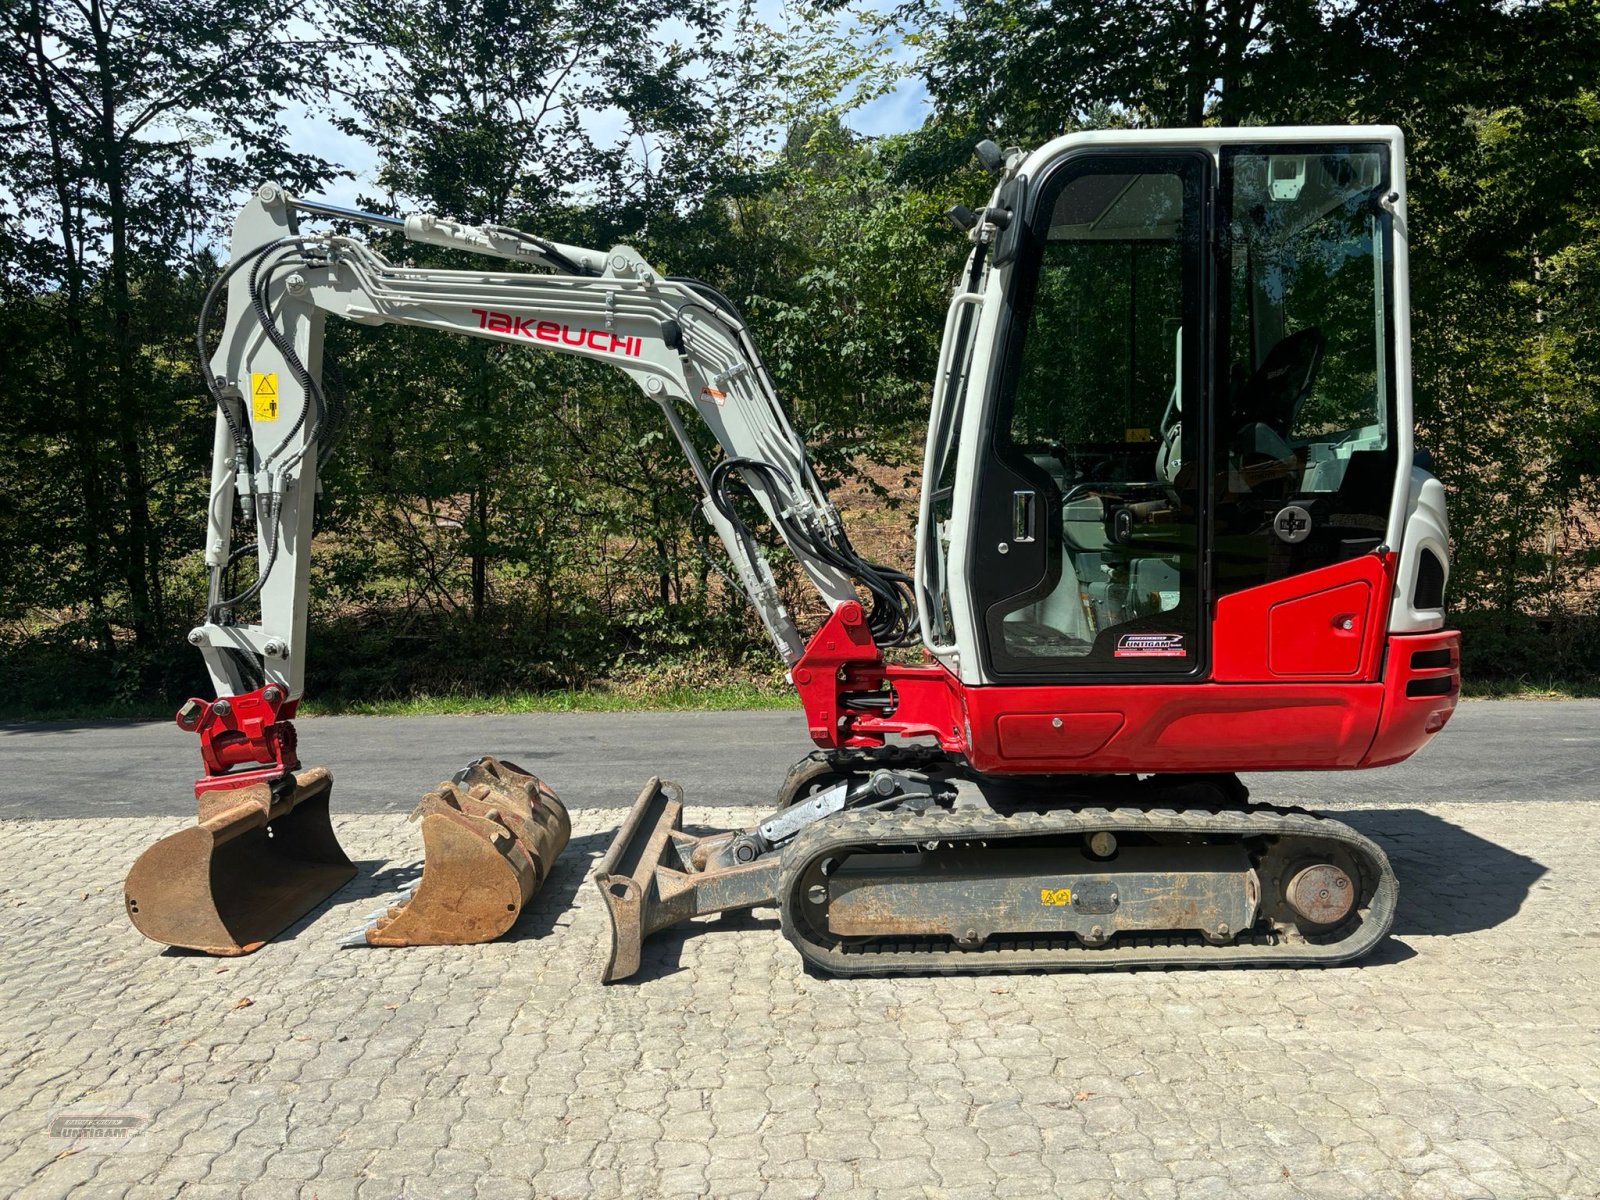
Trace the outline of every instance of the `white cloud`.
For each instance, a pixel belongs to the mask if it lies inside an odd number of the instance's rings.
[[[913,77],[904,80],[893,91],[870,102],[861,108],[848,123],[859,132],[871,136],[907,132],[920,126],[929,115],[930,99],[926,86],[921,79]]]

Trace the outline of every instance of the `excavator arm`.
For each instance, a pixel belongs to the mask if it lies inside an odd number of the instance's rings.
[[[233,226],[231,261],[203,304],[196,345],[216,412],[205,552],[209,581],[205,617],[188,635],[204,658],[217,695],[187,700],[176,720],[200,739],[204,772],[195,785],[200,822],[146,850],[127,877],[127,906],[135,925],[157,940],[224,954],[246,953],[313,907],[354,874],[329,824],[327,771],[301,771],[293,718],[303,691],[309,603],[310,551],[319,474],[340,433],[343,403],[322,382],[324,330],[329,314],[362,325],[404,325],[592,359],[618,368],[659,408],[702,490],[701,511],[728,551],[735,577],[803,691],[844,674],[798,667],[808,651],[757,538],[741,516],[731,486],[736,476],[803,568],[825,605],[871,650],[915,639],[918,629],[908,575],[863,561],[853,550],[734,305],[707,284],[662,276],[626,245],[600,251],[554,243],[511,228],[470,226],[425,214],[392,218],[299,199],[267,183],[244,205]],[[381,910],[348,940],[378,945],[487,940],[508,929],[568,839],[571,824],[555,793],[515,765],[485,757],[426,795],[418,809],[427,855],[421,886]],[[395,265],[365,238],[301,228],[309,216],[497,260],[476,271]],[[722,450],[717,463],[707,464],[688,426],[698,419]],[[215,305],[226,286],[226,316],[214,352],[208,345]],[[864,610],[856,584],[872,597]]]
[[[206,553],[211,589],[206,619],[189,634],[204,655],[219,696],[229,697],[270,685],[289,704],[302,694],[308,600],[309,551],[318,469],[336,437],[338,413],[321,383],[322,332],[329,314],[363,325],[400,324],[592,359],[622,370],[661,410],[703,493],[701,510],[724,544],[741,585],[787,665],[798,661],[805,646],[759,544],[730,503],[727,475],[736,471],[830,610],[857,600],[855,578],[874,596],[872,629],[881,644],[907,641],[917,633],[906,577],[862,561],[853,551],[734,305],[704,283],[662,276],[626,245],[605,252],[555,244],[509,228],[468,226],[427,215],[391,218],[294,198],[268,183],[244,206],[234,226],[225,330],[209,362],[209,383],[217,408]],[[363,239],[331,233],[301,233],[306,215],[338,218],[434,245],[544,269],[453,270],[394,265]],[[231,597],[224,582],[241,551],[234,549],[235,509],[254,524],[255,583]],[[686,426],[700,420],[723,451],[722,463],[708,467]],[[234,610],[259,598],[259,622],[235,622]]]

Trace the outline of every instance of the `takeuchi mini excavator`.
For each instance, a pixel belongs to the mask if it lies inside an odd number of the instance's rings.
[[[225,329],[204,373],[218,408],[206,549],[210,605],[190,637],[205,657],[218,697],[187,702],[177,720],[201,738],[200,823],[147,850],[127,883],[134,923],[157,939],[228,954],[247,951],[322,901],[353,872],[328,825],[329,774],[301,768],[292,720],[303,689],[313,497],[342,412],[320,380],[324,319],[414,326],[610,363],[658,405],[704,494],[702,508],[797,689],[817,752],[794,766],[767,816],[748,828],[690,837],[676,786],[651,780],[623,821],[595,876],[613,926],[606,980],[630,976],[649,934],[691,916],[766,904],[807,963],[835,974],[1014,969],[1334,963],[1366,954],[1391,927],[1398,887],[1382,849],[1346,824],[1296,809],[1250,803],[1237,772],[1369,768],[1405,760],[1446,724],[1459,694],[1458,633],[1443,628],[1448,559],[1444,492],[1413,451],[1403,135],[1390,126],[1087,132],[1062,137],[1031,153],[978,146],[999,181],[985,208],[951,210],[973,247],[954,287],[931,393],[914,574],[866,561],[852,548],[735,306],[709,285],[660,273],[625,245],[604,252],[555,243],[516,229],[356,212],[261,186],[234,224]],[[515,765],[484,758],[425,798],[422,885],[379,911],[351,941],[389,945],[496,937],[544,878],[570,827],[554,793]],[[473,271],[395,265],[362,237],[302,228],[318,218],[499,260]],[[785,607],[754,527],[764,522],[796,558],[830,614],[806,637]],[[689,433],[705,425],[721,452],[706,462]],[[916,666],[888,651],[921,645]]]

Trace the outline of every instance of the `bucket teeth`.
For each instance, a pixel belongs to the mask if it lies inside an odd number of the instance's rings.
[[[411,818],[421,822],[424,847],[424,871],[364,919],[368,924],[340,940],[341,945],[393,946],[480,943],[502,936],[514,925],[527,901],[540,889],[571,834],[568,814],[556,795],[537,778],[508,763],[485,756],[422,797]]]

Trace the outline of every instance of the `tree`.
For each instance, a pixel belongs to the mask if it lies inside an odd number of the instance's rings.
[[[326,163],[288,151],[280,112],[283,98],[313,85],[318,59],[313,47],[283,34],[295,7],[265,0],[121,0],[24,0],[0,10],[6,92],[3,204],[13,216],[10,270],[29,279],[38,371],[27,404],[43,437],[58,444],[68,471],[82,560],[76,593],[90,607],[101,647],[112,649],[112,592],[120,592],[119,612],[141,650],[151,650],[168,622],[164,599],[170,518],[192,536],[192,509],[185,498],[182,519],[162,512],[163,497],[194,490],[190,471],[204,461],[206,414],[197,406],[179,314],[196,309],[195,281],[173,271],[204,256],[204,240],[226,216],[243,183],[270,173],[299,188],[327,176]]]
[[[1031,145],[1046,140],[1109,108],[1155,125],[1197,125],[1209,118],[1224,124],[1239,124],[1248,102],[1237,96],[1260,60],[1271,53],[1273,32],[1299,26],[1309,6],[1297,0],[1103,0],[1060,4],[1052,0],[967,0],[952,7],[918,1],[902,6],[898,15],[913,28],[913,39],[925,47],[925,77],[942,119],[956,118],[985,134]],[[1321,30],[1331,40],[1340,36],[1336,27]]]
[[[640,233],[654,214],[666,212],[709,187],[721,156],[709,85],[728,56],[717,48],[721,6],[705,0],[684,4],[536,0],[531,5],[495,0],[357,0],[340,11],[340,29],[360,51],[341,84],[355,114],[342,122],[347,131],[370,142],[381,155],[380,181],[391,203],[417,204],[472,222],[516,225],[565,240],[591,241]],[[552,445],[538,407],[561,401],[512,384],[529,366],[520,355],[478,344],[421,344],[408,340],[407,355],[425,355],[444,386],[433,400],[454,403],[457,434],[431,463],[432,475],[423,489],[436,497],[464,496],[463,522],[473,616],[482,619],[488,599],[490,562],[506,556],[507,523],[525,530],[544,526],[541,512],[523,512],[511,480]],[[670,40],[670,26],[688,27],[691,45]]]

